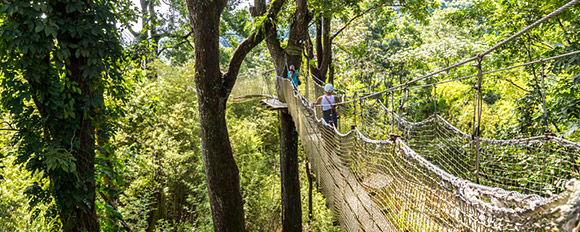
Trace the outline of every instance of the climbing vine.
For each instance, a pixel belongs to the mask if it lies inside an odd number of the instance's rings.
[[[115,26],[115,16],[111,11],[112,2],[104,0],[87,1],[79,0],[44,0],[18,1],[4,0],[0,9],[0,70],[2,77],[0,84],[2,110],[8,112],[17,131],[11,141],[19,147],[15,155],[19,163],[26,164],[27,169],[49,177],[50,184],[46,189],[37,184],[30,186],[27,191],[40,201],[56,200],[57,210],[65,231],[73,231],[84,230],[95,231],[99,228],[95,208],[95,137],[107,138],[111,128],[108,119],[114,112],[105,106],[106,98],[121,99],[126,92],[121,73],[122,51]]]

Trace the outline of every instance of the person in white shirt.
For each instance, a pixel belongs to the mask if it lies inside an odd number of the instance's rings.
[[[343,95],[339,104],[339,96],[333,95],[333,88],[332,84],[326,84],[324,88],[325,92],[323,96],[318,97],[315,103],[317,105],[322,105],[323,118],[326,122],[336,127],[337,122],[337,116],[336,105],[344,106],[344,97]]]

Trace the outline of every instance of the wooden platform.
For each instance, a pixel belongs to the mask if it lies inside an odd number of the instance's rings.
[[[259,102],[264,105],[269,109],[272,110],[286,110],[288,107],[286,103],[283,103],[281,102],[277,99],[263,99]]]

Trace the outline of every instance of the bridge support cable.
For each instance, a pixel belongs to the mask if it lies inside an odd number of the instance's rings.
[[[547,114],[546,103],[545,84],[545,77],[546,79],[545,72],[545,64],[542,58],[541,63],[541,96],[542,100],[543,116],[543,124],[544,128],[543,132],[545,133],[549,133],[548,123]]]

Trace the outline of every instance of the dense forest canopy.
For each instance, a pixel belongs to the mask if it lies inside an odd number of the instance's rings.
[[[276,75],[265,71],[273,69],[278,76],[286,75],[289,64],[296,66],[304,83],[312,76],[321,84],[332,83],[338,90],[360,94],[382,91],[476,56],[566,4],[558,0],[338,0],[254,1],[112,0],[0,0],[0,231],[228,231],[220,220],[231,214],[239,227],[249,231],[282,231],[284,211],[281,186],[280,161],[283,113],[268,110],[255,101],[227,102],[232,98],[247,94],[266,79],[274,85]],[[486,75],[480,85],[482,94],[481,137],[497,139],[523,138],[551,133],[574,142],[580,142],[580,53]],[[481,60],[481,70],[485,72],[548,58],[580,50],[580,5],[575,5],[487,55]],[[474,87],[477,77],[420,88],[412,88],[379,96],[410,121],[422,121],[437,112],[462,131],[471,132],[474,127]],[[296,140],[302,231],[342,231],[315,185],[310,212],[308,201],[308,170],[303,148]],[[477,67],[465,65],[415,84],[425,85],[477,74]],[[233,199],[220,211],[216,199],[229,199]],[[224,150],[211,153],[211,146]],[[223,190],[213,188],[221,185],[230,187]],[[226,165],[213,167],[213,162]]]

